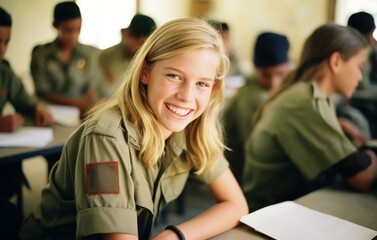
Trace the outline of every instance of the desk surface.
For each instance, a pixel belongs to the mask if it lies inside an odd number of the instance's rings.
[[[50,143],[44,147],[39,148],[19,147],[8,147],[0,148],[0,164],[4,164],[6,163],[18,161],[22,161],[23,159],[41,155],[47,155],[59,153],[61,151],[66,140],[71,134],[78,126],[72,127],[65,126],[59,125],[54,125],[53,128],[54,135],[54,139]]]
[[[294,201],[302,205],[310,208],[360,225],[377,231],[377,192],[376,190],[366,193],[361,193],[339,187],[330,187],[321,189],[306,195]],[[227,239],[248,240],[272,239],[257,232],[251,228],[241,223],[240,225],[216,237],[212,238],[212,240],[223,240]]]

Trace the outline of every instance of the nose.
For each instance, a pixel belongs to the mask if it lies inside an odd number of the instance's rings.
[[[178,91],[176,95],[178,99],[185,102],[189,102],[193,100],[195,95],[195,85],[191,84],[187,80],[187,82],[182,83],[182,85],[180,86]]]
[[[276,88],[280,85],[281,79],[281,77],[279,76],[272,76],[270,81],[271,83],[271,89],[275,89]]]

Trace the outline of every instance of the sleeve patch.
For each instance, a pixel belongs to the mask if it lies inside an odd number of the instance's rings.
[[[86,194],[90,195],[105,194],[119,194],[119,181],[118,162],[106,162],[92,163],[86,164]]]

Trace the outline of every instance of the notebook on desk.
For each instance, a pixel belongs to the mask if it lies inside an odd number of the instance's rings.
[[[15,132],[9,133],[0,133],[0,147],[43,147],[53,140],[53,128],[37,127],[22,127]]]
[[[339,218],[313,210],[291,201],[288,201],[269,206],[248,214],[240,219],[241,222],[266,235],[275,239],[282,240],[319,240],[332,240],[336,239],[349,240],[363,240],[372,239],[377,236],[377,231],[361,226]]]

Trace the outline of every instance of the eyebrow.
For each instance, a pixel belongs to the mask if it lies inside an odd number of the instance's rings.
[[[185,72],[184,72],[181,70],[177,68],[171,67],[164,67],[165,70],[171,70],[176,71],[184,75],[186,75]],[[216,78],[214,76],[213,78],[207,77],[201,77],[200,79],[204,81],[215,81]]]

